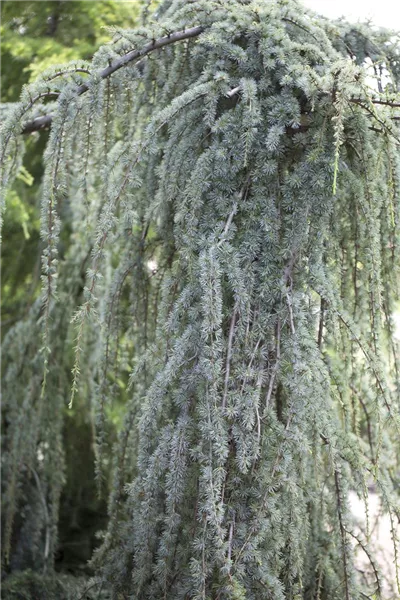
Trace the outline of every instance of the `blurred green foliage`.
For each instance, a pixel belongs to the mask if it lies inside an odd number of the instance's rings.
[[[42,0],[32,1],[2,0],[1,5],[2,70],[1,77],[2,88],[1,97],[2,102],[10,102],[17,101],[23,84],[33,81],[39,74],[52,65],[78,59],[90,59],[101,44],[106,43],[111,38],[107,27],[115,26],[133,27],[137,21],[141,4],[139,0],[123,2],[115,0]]]
[[[2,58],[1,81],[1,102],[8,103],[18,101],[23,85],[30,82],[52,65],[80,59],[90,59],[99,47],[111,39],[113,33],[107,28],[114,27],[130,28],[135,26],[144,0],[121,1],[117,0],[2,0],[0,4],[1,12],[1,50]],[[39,232],[39,202],[41,182],[43,173],[42,158],[48,132],[30,135],[24,160],[24,168],[8,198],[4,226],[2,258],[2,336],[17,321],[23,317],[40,291],[40,262],[41,248]]]
[[[110,596],[105,587],[100,585],[96,580],[89,580],[84,576],[68,574],[50,574],[46,576],[40,573],[29,570],[15,573],[8,577],[2,586],[2,600],[108,600]]]
[[[136,25],[143,0],[120,1],[116,0],[86,0],[32,1],[4,0],[0,2],[1,14],[1,45],[2,59],[1,82],[1,99],[5,104],[18,101],[22,87],[52,65],[81,59],[90,60],[99,47],[113,38],[109,27],[131,28]],[[28,136],[23,166],[7,198],[3,230],[1,296],[3,337],[17,321],[26,318],[34,300],[40,295],[41,256],[42,246],[40,239],[40,202],[43,171],[43,152],[48,139],[48,131],[44,131]],[[90,406],[80,406],[80,411],[68,411],[64,433],[67,484],[61,499],[59,538],[60,542],[56,568],[61,571],[70,570],[82,573],[82,566],[91,557],[96,531],[106,527],[106,503],[98,498],[94,475],[94,460]],[[73,594],[66,583],[58,578],[45,578],[30,571],[17,572],[6,579],[3,589],[4,598],[16,599],[35,598],[77,598],[76,589]],[[67,227],[62,234],[60,251],[61,260],[69,243]],[[120,424],[122,407],[117,405],[111,420],[115,429]],[[125,395],[119,382],[123,403]]]

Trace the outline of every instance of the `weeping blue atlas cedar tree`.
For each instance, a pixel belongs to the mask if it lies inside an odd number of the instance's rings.
[[[99,488],[105,461],[114,460],[109,496],[109,525],[92,561],[99,580],[110,586],[112,598],[187,600],[350,600],[385,597],[368,524],[368,486],[374,482],[390,520],[396,567],[393,597],[400,591],[398,557],[400,422],[399,348],[394,333],[394,314],[399,291],[400,159],[400,37],[392,32],[327,20],[308,12],[296,0],[166,0],[154,11],[149,1],[138,30],[115,30],[113,42],[100,48],[90,63],[59,64],[23,90],[19,104],[10,106],[2,133],[3,194],[19,173],[27,137],[50,126],[42,191],[43,295],[5,337],[3,390],[9,426],[4,441],[4,560],[9,562],[17,551],[15,525],[28,531],[38,567],[51,572],[56,547],[59,500],[64,481],[63,420],[66,406],[92,412]],[[107,444],[107,413],[118,392],[118,374],[129,369],[129,400],[116,447]],[[364,501],[367,518],[365,535],[356,534],[347,502],[350,488]],[[353,561],[358,546],[368,557],[372,577],[361,579]]]

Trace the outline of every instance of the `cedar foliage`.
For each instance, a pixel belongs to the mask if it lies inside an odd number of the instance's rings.
[[[36,79],[37,75],[56,64],[81,59],[90,59],[101,44],[109,40],[110,35],[106,27],[118,23],[122,26],[131,28],[137,25],[141,0],[126,3],[113,0],[80,1],[38,0],[2,0],[0,4],[0,30],[2,65],[1,70],[1,101],[5,103],[18,101],[23,85]],[[26,141],[26,149],[24,157],[24,166],[29,174],[22,170],[7,197],[7,212],[5,216],[2,275],[1,281],[2,327],[3,335],[11,325],[18,321],[40,291],[39,203],[40,189],[43,172],[42,164],[43,150],[47,140],[47,132],[43,132],[39,143],[31,135]]]
[[[390,515],[395,553],[399,505],[399,368],[393,318],[399,287],[399,105],[400,65],[398,37],[390,32],[328,21],[304,10],[295,0],[165,0],[152,17],[150,2],[139,29],[115,32],[114,43],[101,47],[91,62],[56,66],[24,90],[3,128],[3,189],[12,182],[22,165],[25,133],[51,123],[42,196],[43,294],[26,319],[10,330],[4,343],[5,447],[5,522],[3,546],[6,562],[19,550],[14,528],[26,529],[39,568],[50,569],[57,544],[58,503],[63,482],[63,407],[92,411],[99,487],[104,488],[104,466],[113,455],[113,478],[110,485],[108,529],[93,561],[100,579],[111,585],[113,596],[143,599],[349,600],[382,596],[382,582],[370,544],[370,532],[355,541],[370,557],[373,581],[360,581],[354,566],[353,524],[348,507],[348,490],[354,489],[367,505],[368,484],[374,482]],[[127,371],[130,375],[125,417],[115,448],[108,448],[106,417]],[[133,49],[137,53],[109,77],[106,73]],[[69,240],[67,251],[59,261],[60,230]]]

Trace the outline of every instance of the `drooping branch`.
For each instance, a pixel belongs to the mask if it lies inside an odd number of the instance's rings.
[[[109,77],[121,68],[134,61],[149,54],[155,50],[159,49],[176,42],[196,37],[204,31],[204,27],[200,26],[196,26],[188,29],[172,33],[158,39],[152,41],[140,49],[132,50],[120,58],[116,60],[111,64],[100,72],[100,78],[105,79]],[[48,114],[36,118],[30,121],[26,122],[21,133],[25,134],[44,129],[50,126],[53,118],[53,114]],[[89,85],[85,83],[79,86],[76,91],[78,97],[89,90]]]
[[[393,108],[400,108],[400,102],[395,102],[397,101],[379,99],[375,98],[371,98],[370,101],[373,104],[382,105],[387,106]],[[365,101],[361,98],[351,98],[351,102],[358,104],[361,104]]]
[[[115,61],[100,72],[100,78],[105,79],[109,77],[119,69],[136,60],[147,55],[155,50],[179,41],[196,37],[204,31],[204,27],[200,26],[196,26],[188,29],[172,33],[152,41],[140,49],[132,50]],[[48,128],[52,124],[53,114],[43,115],[25,123],[22,130],[23,135]],[[388,100],[374,99],[370,101],[374,104],[385,105],[394,108],[398,108],[400,104],[396,102]],[[83,83],[77,88],[76,93],[78,97],[89,90],[89,84]],[[228,93],[229,98],[235,96],[239,91],[241,87],[236,87]],[[351,98],[351,102],[361,105],[365,108],[361,98]],[[89,72],[84,69],[77,70],[86,73]],[[55,91],[53,95],[59,95]],[[398,118],[394,117],[395,121]]]
[[[375,121],[381,125],[383,131],[391,135],[396,141],[400,143],[400,139],[387,124],[378,117],[373,107],[371,108],[362,102],[358,100],[356,102],[353,100],[349,100],[352,102],[357,104],[369,114]],[[394,116],[390,117],[391,121],[398,121],[399,117]]]

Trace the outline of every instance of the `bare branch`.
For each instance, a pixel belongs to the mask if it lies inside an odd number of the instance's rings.
[[[350,600],[349,580],[348,569],[347,553],[346,546],[347,546],[346,539],[346,530],[344,525],[341,495],[341,491],[340,487],[338,470],[335,468],[334,474],[335,484],[337,503],[337,507],[339,523],[341,539],[342,543],[342,553],[343,567],[345,590],[345,596],[346,600]]]
[[[39,117],[27,122],[24,126],[22,132],[24,134],[33,133],[31,132],[37,131],[48,128],[51,124],[53,117],[52,113],[44,116]]]
[[[231,320],[229,334],[228,343],[228,347],[226,361],[225,377],[223,398],[222,401],[222,408],[224,409],[226,408],[226,404],[228,392],[228,388],[230,373],[230,366],[232,355],[232,347],[235,327],[237,314],[237,310],[235,309],[232,315]]]
[[[197,26],[188,29],[169,34],[163,37],[146,44],[143,48],[130,51],[107,67],[100,72],[100,78],[105,79],[109,77],[118,70],[130,63],[153,52],[153,51],[176,42],[196,37],[205,30],[202,26]],[[41,130],[50,126],[53,118],[53,114],[48,114],[27,122],[22,129],[22,133],[30,133],[36,131]],[[78,97],[90,89],[88,84],[84,83],[77,88],[76,93]]]
[[[31,471],[34,477],[40,498],[43,508],[45,520],[45,537],[44,560],[44,570],[46,571],[47,566],[48,562],[50,547],[50,529],[51,525],[49,513],[44,492],[41,484],[40,479],[35,469],[29,465],[27,465]]]
[[[349,101],[358,105],[369,113],[382,127],[385,133],[390,134],[396,141],[400,143],[400,137],[396,136],[392,129],[374,113],[373,106],[372,109],[365,105],[361,99],[356,99],[354,98]],[[370,100],[372,104],[384,104],[390,106],[394,108],[399,105],[394,104],[396,103],[388,104],[382,102],[374,101]],[[396,121],[400,119],[400,117],[394,116],[389,117],[392,121]]]
[[[373,98],[369,101],[373,104],[388,106],[392,108],[400,108],[400,103],[398,102],[393,101],[389,100],[375,99]],[[366,101],[361,98],[352,98],[351,97],[350,102],[363,105],[363,103]]]
[[[240,91],[240,86],[237,86],[229,91],[226,95],[227,97],[232,98],[237,95]]]

